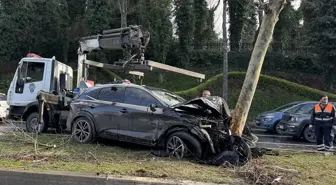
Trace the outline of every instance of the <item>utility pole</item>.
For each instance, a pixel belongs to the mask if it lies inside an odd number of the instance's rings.
[[[223,33],[223,96],[226,102],[228,101],[228,47],[227,30],[227,0],[223,0],[223,21],[222,25]]]

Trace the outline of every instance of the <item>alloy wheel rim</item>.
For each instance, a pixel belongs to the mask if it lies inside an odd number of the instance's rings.
[[[81,142],[85,141],[88,137],[89,139],[90,134],[89,123],[85,121],[78,121],[76,124],[74,131],[74,134],[77,139]]]
[[[276,132],[280,134],[282,133],[282,130],[280,128],[280,124],[277,124],[276,127]]]
[[[306,137],[310,142],[314,142],[316,139],[315,134],[313,129],[307,129],[305,133]]]
[[[184,143],[179,137],[175,136],[174,136],[170,138],[167,143],[167,151],[169,152],[170,156],[177,157],[175,158],[181,159],[185,156],[186,152],[186,148]]]

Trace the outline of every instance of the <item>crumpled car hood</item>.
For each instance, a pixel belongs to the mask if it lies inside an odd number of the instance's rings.
[[[182,104],[180,104],[173,107],[187,112],[191,112],[195,114],[204,115],[206,112],[206,110],[210,110],[209,115],[210,116],[218,118],[219,117],[227,118],[231,118],[231,114],[228,106],[226,102],[222,97],[216,96],[212,96],[208,97],[201,97],[195,98]]]

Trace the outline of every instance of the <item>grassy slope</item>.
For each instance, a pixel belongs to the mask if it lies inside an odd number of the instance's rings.
[[[258,114],[264,111],[272,110],[273,109],[284,104],[294,101],[307,100],[317,100],[321,94],[326,94],[332,99],[336,99],[336,95],[321,91],[281,79],[265,75],[261,75],[259,81],[257,89],[251,107],[249,115],[249,119],[253,119]],[[213,95],[222,96],[222,74],[213,77],[209,79],[205,82],[193,88],[186,90],[182,91],[178,91],[177,93],[187,98],[193,98],[200,95],[201,91],[205,89],[209,89]],[[238,98],[243,82],[246,73],[242,72],[229,72],[229,94],[228,103],[230,108],[234,108],[236,102]]]

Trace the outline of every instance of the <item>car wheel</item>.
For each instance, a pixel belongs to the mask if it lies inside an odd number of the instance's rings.
[[[276,123],[274,127],[274,132],[277,134],[282,134],[283,132],[283,131],[280,127],[281,123],[280,125],[280,121]]]
[[[250,148],[247,143],[246,143],[242,137],[234,136],[233,139],[234,139],[233,143],[233,147],[234,151],[238,153],[239,158],[238,162],[238,166],[242,166],[246,164],[248,161],[252,159],[251,149]]]
[[[92,142],[94,139],[94,132],[92,124],[92,121],[84,117],[77,118],[73,125],[72,130],[72,137],[78,142],[82,144],[86,144]]]
[[[28,132],[38,132],[36,133],[44,132],[48,129],[47,125],[45,124],[47,124],[44,120],[43,124],[40,124],[39,121],[39,114],[35,112],[31,113],[27,118],[26,123],[26,128]]]
[[[166,150],[169,155],[178,159],[182,159],[189,155],[187,154],[192,155],[198,159],[200,159],[202,155],[202,148],[200,142],[194,137],[188,133],[186,132],[175,132],[168,137],[166,144]]]
[[[309,126],[306,126],[303,132],[303,136],[305,140],[311,143],[315,143],[316,142],[315,129],[316,128],[309,128]]]

